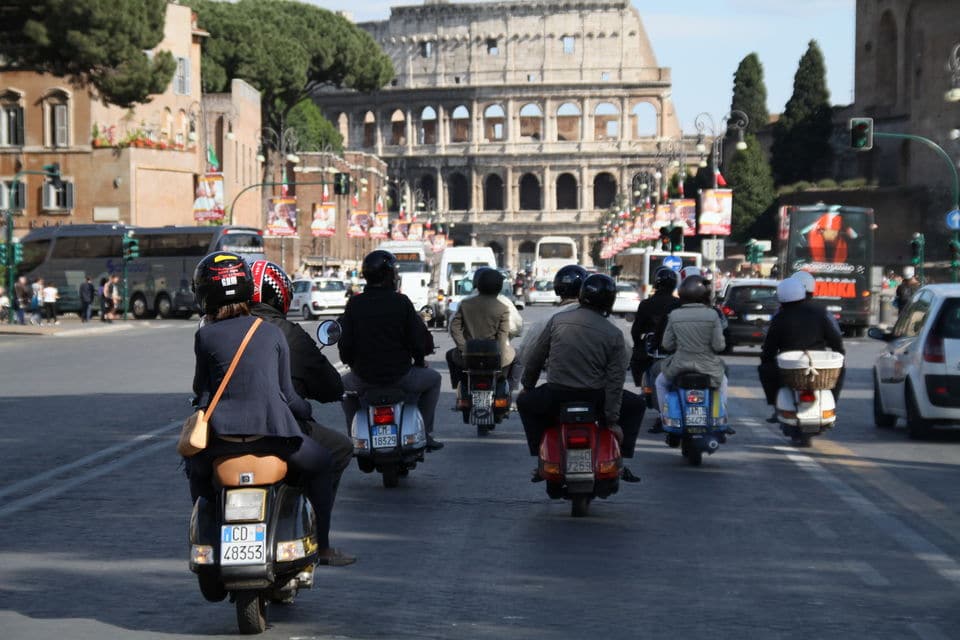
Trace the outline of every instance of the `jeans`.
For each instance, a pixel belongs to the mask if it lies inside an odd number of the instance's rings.
[[[342,380],[345,391],[361,394],[365,390],[372,387],[397,387],[410,394],[418,394],[417,404],[425,425],[426,431],[428,435],[433,433],[436,407],[439,399],[442,380],[441,374],[430,368],[413,366],[402,377],[390,384],[368,384],[352,371],[343,375]],[[345,415],[348,433],[352,426],[353,419],[360,406],[359,397],[347,393],[342,401],[342,405]]]
[[[92,304],[89,302],[81,302],[81,311],[80,316],[82,322],[89,322],[92,316]]]

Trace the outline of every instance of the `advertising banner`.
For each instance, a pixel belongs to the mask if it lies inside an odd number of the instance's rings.
[[[389,236],[389,224],[388,215],[385,213],[377,213],[373,216],[372,225],[369,230],[370,239],[387,239]]]
[[[423,240],[423,223],[419,222],[411,222],[409,225],[407,239],[413,241],[419,241]]]
[[[368,237],[368,233],[372,223],[370,214],[364,210],[354,210],[350,215],[347,237],[352,238],[364,238]]]
[[[730,235],[731,231],[733,190],[725,189],[708,189],[701,191],[701,210],[699,224],[699,234],[704,235]]]
[[[392,223],[390,238],[393,240],[402,241],[407,239],[407,236],[409,227],[409,223],[397,220]]]
[[[332,237],[336,231],[336,217],[337,213],[336,206],[330,203],[313,203],[313,216],[311,224],[311,232],[314,237]]]
[[[668,204],[658,204],[655,208],[655,216],[652,225],[657,234],[659,238],[659,229],[663,226],[668,226],[672,224],[672,207]]]
[[[271,204],[268,213],[267,225],[264,233],[264,237],[277,238],[297,236],[297,213],[295,197],[287,196],[285,197],[270,197]]]
[[[198,177],[193,212],[194,220],[199,222],[214,221],[222,221],[225,216],[223,182],[223,176],[219,173],[208,173]]]
[[[640,240],[646,241],[651,240],[656,240],[659,236],[659,230],[654,225],[655,214],[653,210],[647,209],[642,212],[641,217],[641,227]]]
[[[696,225],[696,201],[693,199],[675,199],[670,202],[672,210],[672,219],[675,224],[679,223],[683,224],[684,230],[684,236],[695,236],[697,232]]]
[[[442,252],[447,246],[447,238],[446,234],[440,233],[435,233],[431,239],[431,247],[433,252],[436,253]]]

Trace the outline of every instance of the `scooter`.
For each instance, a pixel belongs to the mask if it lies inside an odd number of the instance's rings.
[[[672,448],[680,447],[681,453],[692,466],[699,466],[702,462],[704,452],[710,455],[716,452],[721,444],[726,442],[727,418],[725,408],[721,402],[719,389],[710,389],[710,379],[707,375],[689,372],[680,374],[675,378],[672,389],[668,392],[661,410],[661,416],[666,442]]]
[[[836,405],[832,390],[840,374],[844,360],[843,354],[829,351],[789,351],[778,354],[778,365],[783,383],[778,392],[776,403],[776,415],[784,435],[790,438],[793,444],[802,447],[809,447],[811,438],[832,428],[836,419]]]
[[[298,479],[289,474],[286,462],[277,456],[252,454],[220,458],[214,461],[214,481],[219,490],[215,502],[201,497],[194,504],[189,527],[190,556],[189,567],[197,576],[201,593],[207,601],[220,602],[229,597],[235,605],[239,631],[243,634],[262,633],[266,628],[268,603],[292,604],[299,590],[312,587],[318,554],[315,515]],[[333,319],[320,324],[317,331],[319,344],[327,346],[337,343],[340,336],[340,325]]]
[[[511,396],[509,384],[500,366],[500,353],[499,346],[495,340],[469,339],[465,347],[464,358],[464,375],[458,387],[457,398],[457,407],[462,413],[463,421],[476,426],[478,436],[484,436],[509,415]]]
[[[354,454],[360,470],[365,473],[380,472],[384,488],[398,487],[400,477],[405,477],[424,459],[427,443],[424,421],[417,405],[417,398],[398,388],[386,387],[372,387],[359,394],[360,408],[355,415],[351,427],[351,434],[354,445]]]
[[[567,499],[571,501],[571,517],[584,517],[588,514],[590,504],[595,497],[605,499],[618,491],[622,460],[619,443],[611,430],[600,427],[595,407],[590,403],[570,403],[562,405],[556,425],[547,429],[540,442],[538,469],[541,478],[545,480],[547,495],[552,499]]]
[[[651,361],[651,365],[644,370],[641,377],[640,386],[642,394],[648,409],[659,409],[657,401],[656,393],[654,369],[653,364],[666,358],[666,354],[662,354],[659,350],[659,346],[655,342],[656,333],[648,332],[641,337],[646,352]],[[660,367],[657,367],[657,373]]]

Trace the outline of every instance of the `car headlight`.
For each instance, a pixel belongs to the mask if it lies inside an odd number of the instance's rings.
[[[266,503],[266,489],[234,489],[227,492],[224,512],[225,522],[258,522],[264,520]]]

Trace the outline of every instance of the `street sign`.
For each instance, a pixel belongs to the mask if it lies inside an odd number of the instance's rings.
[[[960,209],[954,209],[946,214],[946,223],[949,229],[956,231],[960,229]]]
[[[724,239],[703,239],[701,242],[701,252],[704,258],[709,261],[718,261],[724,259]]]
[[[663,260],[662,265],[671,269],[675,271],[679,271],[682,267],[682,261],[679,257],[670,255],[672,256],[666,256]]]

